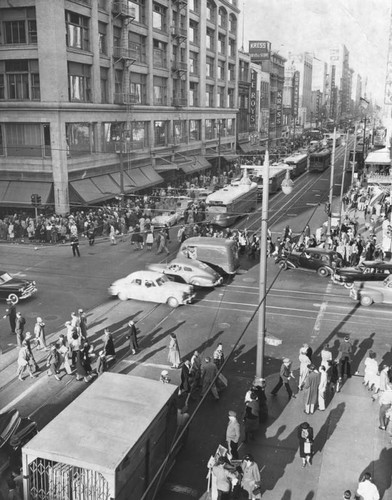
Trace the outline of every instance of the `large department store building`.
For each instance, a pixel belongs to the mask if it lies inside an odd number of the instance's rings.
[[[235,152],[238,91],[238,59],[237,32],[240,12],[235,0],[70,0],[0,0],[0,205],[19,207],[31,205],[31,194],[40,194],[43,205],[52,205],[57,213],[67,213],[72,206],[91,205],[124,193],[130,193],[185,174],[190,175],[211,166],[219,155],[227,159]]]

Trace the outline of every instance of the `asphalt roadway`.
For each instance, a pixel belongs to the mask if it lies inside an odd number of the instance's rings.
[[[98,351],[102,342],[103,329],[108,326],[114,335],[118,362],[113,370],[157,379],[162,369],[168,369],[167,356],[168,334],[174,331],[178,337],[182,359],[189,357],[194,350],[210,355],[218,342],[222,342],[227,356],[246,328],[225,369],[229,384],[218,402],[207,399],[192,424],[187,445],[181,452],[172,471],[157,498],[171,500],[201,497],[206,488],[207,461],[219,443],[223,443],[229,408],[242,413],[244,395],[255,372],[255,342],[257,327],[255,321],[249,322],[258,304],[258,265],[244,256],[240,273],[231,281],[212,291],[200,291],[194,304],[173,310],[164,305],[107,300],[106,289],[111,280],[145,266],[146,261],[158,258],[153,254],[133,252],[126,241],[113,247],[103,240],[92,248],[82,241],[80,259],[73,258],[69,247],[41,247],[37,250],[23,245],[0,245],[1,267],[24,274],[38,280],[40,291],[36,297],[20,306],[30,325],[39,312],[48,326],[49,340],[57,338],[60,327],[71,311],[82,305],[88,313],[90,338]],[[281,359],[286,356],[292,359],[298,373],[298,349],[305,341],[312,345],[316,356],[326,340],[336,349],[337,340],[349,333],[356,345],[355,362],[360,374],[346,382],[341,393],[333,396],[326,410],[307,418],[316,433],[316,451],[312,468],[302,469],[295,429],[305,418],[301,396],[289,403],[283,391],[274,399],[268,398],[270,417],[267,425],[259,430],[255,441],[241,446],[240,456],[251,451],[263,472],[263,499],[340,499],[345,489],[354,489],[363,470],[371,471],[384,499],[392,498],[390,472],[392,464],[389,435],[378,429],[378,408],[361,385],[362,362],[370,346],[378,353],[378,359],[391,363],[390,327],[391,311],[383,306],[359,307],[349,299],[348,291],[312,273],[299,271],[280,271],[271,258],[268,264],[268,281],[273,284],[267,299],[267,332],[283,341],[280,346],[266,345],[265,369],[267,380],[267,394],[276,382]],[[37,379],[20,382],[15,377],[15,351],[5,323],[1,329],[1,339],[7,348],[1,358],[0,391],[0,410],[16,406],[23,415],[34,418],[41,429],[84,389],[86,384],[76,382],[72,376],[64,376],[60,382],[41,374]],[[271,216],[277,218],[272,229],[278,233],[288,222],[297,233],[309,219],[313,231],[325,220],[323,206],[317,207],[317,197],[322,203],[326,193],[319,187],[309,188],[309,176],[305,175],[295,183],[307,193],[307,198],[294,200],[285,208],[286,199],[280,194],[271,199]],[[135,356],[127,357],[125,347],[125,324],[134,317],[141,332],[141,351]],[[319,179],[328,190],[328,170]],[[170,370],[172,381],[179,381],[179,371]],[[247,223],[257,225],[257,215]]]

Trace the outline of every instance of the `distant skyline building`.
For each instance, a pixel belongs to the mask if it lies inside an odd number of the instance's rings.
[[[299,74],[299,121],[302,126],[305,127],[312,121],[312,81],[313,59],[313,55],[307,51],[302,53],[289,53],[287,65],[293,73],[298,70]]]

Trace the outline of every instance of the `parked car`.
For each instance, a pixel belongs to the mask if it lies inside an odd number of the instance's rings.
[[[194,286],[205,287],[213,287],[219,285],[223,282],[223,277],[209,266],[201,261],[184,258],[177,258],[168,263],[153,263],[146,266],[149,270],[162,273],[174,280],[177,281],[190,284]]]
[[[167,303],[170,307],[175,308],[182,304],[190,303],[195,296],[194,289],[192,285],[177,283],[172,281],[162,273],[147,270],[134,272],[127,276],[112,283],[108,290],[109,295],[115,296],[124,301],[130,299],[160,303]]]
[[[299,252],[294,251],[287,256],[282,255],[274,260],[281,268],[286,269],[295,268],[316,271],[319,276],[326,277],[331,275],[334,273],[335,269],[341,266],[342,259],[339,253],[336,252],[315,247],[316,248],[308,248]]]
[[[175,211],[171,211],[169,212],[165,212],[159,215],[154,217],[151,222],[154,227],[161,227],[172,226],[178,223],[182,216],[180,212]]]
[[[16,303],[20,300],[23,300],[31,296],[38,291],[37,289],[35,281],[31,281],[14,276],[9,273],[5,271],[0,271],[0,299],[3,300],[9,299]]]
[[[355,282],[354,287],[350,289],[350,297],[355,300],[360,302],[359,303],[364,306],[369,306],[375,303],[388,304],[392,304],[392,276],[388,276],[383,282]]]
[[[347,288],[352,288],[355,281],[382,281],[392,273],[392,263],[381,261],[365,261],[355,267],[343,267],[335,270],[332,276],[332,281],[337,284],[343,285]]]

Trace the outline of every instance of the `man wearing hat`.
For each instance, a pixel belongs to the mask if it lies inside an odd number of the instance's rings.
[[[137,330],[134,321],[130,320],[128,323],[129,328],[128,333],[126,337],[129,341],[129,346],[132,353],[132,354],[136,354],[136,353],[139,348],[137,338]]]
[[[279,376],[279,380],[275,388],[271,391],[271,395],[275,396],[282,386],[284,385],[288,394],[289,399],[296,397],[292,392],[289,382],[291,378],[295,378],[294,377],[291,370],[291,362],[289,358],[284,358],[281,366]]]
[[[226,439],[228,447],[228,450],[234,460],[238,460],[238,445],[240,437],[240,425],[237,419],[237,415],[235,411],[230,410],[228,413],[229,421],[226,432]]]
[[[346,373],[348,379],[351,377],[351,370],[352,346],[349,335],[346,335],[343,342],[340,341],[338,358],[339,364],[339,377],[342,379]]]
[[[16,308],[14,303],[9,299],[7,299],[7,306],[6,313],[3,318],[5,318],[4,319],[8,317],[10,325],[11,330],[11,334],[15,334],[16,320]]]

